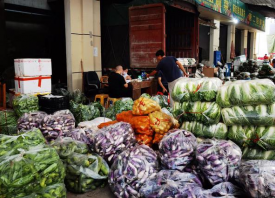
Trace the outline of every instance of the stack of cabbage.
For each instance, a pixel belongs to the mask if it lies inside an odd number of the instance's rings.
[[[181,78],[175,85],[172,93],[172,97],[175,101],[174,108],[174,115],[178,118],[180,122],[184,122],[183,123],[181,128],[192,132],[198,137],[205,137],[210,138],[214,137],[220,139],[224,139],[227,134],[227,127],[223,123],[219,123],[221,116],[221,109],[219,105],[215,102],[217,93],[219,89],[222,85],[222,81],[217,78],[203,78],[197,79]]]
[[[217,103],[223,108],[221,113],[224,123],[229,127],[228,138],[238,144],[238,145],[247,147],[256,146],[265,150],[270,150],[275,149],[275,129],[274,125],[275,111],[275,86],[273,82],[266,79],[261,80],[241,81],[229,82],[222,86],[217,95]],[[262,159],[272,155],[261,151],[253,150],[254,155],[251,154],[247,148],[243,158],[256,159]]]
[[[0,135],[1,148],[0,149],[1,154],[0,157],[0,197],[10,198],[13,197],[52,197],[61,198],[66,197],[66,191],[63,182],[65,175],[65,170],[63,164],[55,150],[45,145],[45,140],[41,132],[37,129],[32,129],[23,134],[16,136]],[[42,195],[40,196],[33,196],[35,195]]]

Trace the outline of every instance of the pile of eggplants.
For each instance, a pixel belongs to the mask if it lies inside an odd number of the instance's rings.
[[[169,169],[182,171],[186,166],[187,165],[194,159],[195,151],[197,144],[196,137],[190,132],[180,129],[173,129],[175,130],[170,130],[164,137],[159,144],[159,150],[161,162],[165,167]]]
[[[242,164],[240,168],[240,180],[243,185],[244,185],[246,192],[248,192],[251,198],[268,198],[275,197],[275,161],[273,160],[248,160],[250,161],[246,161],[242,162]]]
[[[149,177],[141,188],[139,192],[141,197],[152,197],[162,198],[173,197],[184,198],[195,197],[194,194],[194,189],[198,188],[200,189],[202,188],[202,184],[198,177],[192,173],[180,172],[176,170],[163,170],[159,172],[154,174],[153,174]]]
[[[222,182],[230,181],[234,181],[238,175],[238,170],[240,165],[242,154],[241,150],[236,144],[231,141],[211,139],[208,139],[197,145],[196,158],[200,169],[209,182],[210,184],[214,185],[218,184]]]
[[[135,144],[136,140],[134,134],[133,127],[132,129],[131,124],[123,122],[117,122],[119,123],[102,128],[92,135],[91,139],[92,151],[93,151],[100,155],[110,164],[112,164],[119,154],[125,150],[131,148]]]
[[[158,163],[157,158],[157,154],[149,147],[145,145],[136,145],[134,148],[126,150],[118,156],[118,157],[114,162],[111,168],[109,175],[108,181],[110,186],[116,197],[122,197],[126,198],[133,197],[140,197],[139,190],[141,187],[148,179],[150,175],[157,173]]]
[[[49,115],[45,116],[42,122],[41,130],[43,134],[47,141],[50,141],[55,139],[60,136],[63,136],[64,133],[66,133],[75,128],[75,120],[73,114],[68,110],[62,110],[54,113],[53,115]]]
[[[44,112],[32,112],[28,113],[25,113],[19,118],[17,122],[18,130],[28,130],[34,128],[41,128],[41,125],[42,121],[47,114]]]
[[[77,140],[85,143],[90,146],[91,140],[91,136],[94,132],[94,131],[88,128],[75,128],[68,132],[64,133],[65,138],[66,137],[70,137],[75,140]]]

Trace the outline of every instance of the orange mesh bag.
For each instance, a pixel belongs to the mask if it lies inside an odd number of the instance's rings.
[[[104,127],[108,127],[106,126],[112,125],[118,122],[116,119],[115,121],[111,121],[103,123],[102,123],[99,125],[98,126],[99,130],[100,129]]]
[[[139,144],[144,144],[151,147],[152,146],[153,136],[142,134],[135,134],[136,138],[136,140],[137,140]]]
[[[131,124],[131,121],[133,117],[132,111],[124,111],[116,115],[116,116],[117,121],[121,122],[120,121],[126,122]]]
[[[172,121],[170,116],[160,111],[156,111],[150,114],[149,115],[150,121],[150,125],[155,132],[159,134],[164,134],[168,132],[169,130],[173,125]]]
[[[147,115],[152,112],[161,110],[161,108],[157,102],[153,100],[148,98],[140,97],[139,99],[135,100],[133,107],[132,113],[135,115]]]
[[[150,135],[152,136],[154,132],[151,127],[150,124],[150,120],[149,116],[136,116],[132,117],[132,119],[131,124],[135,132],[136,133]]]
[[[164,136],[164,135],[156,133],[153,140],[153,144],[157,144],[161,141]]]

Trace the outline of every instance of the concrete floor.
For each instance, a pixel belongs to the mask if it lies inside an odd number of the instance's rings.
[[[83,194],[75,194],[68,192],[67,194],[67,198],[115,198],[115,197],[111,191],[110,187],[108,185],[103,188],[100,188],[90,192]]]

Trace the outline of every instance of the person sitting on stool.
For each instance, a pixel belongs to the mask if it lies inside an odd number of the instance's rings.
[[[131,90],[125,80],[123,76],[122,75],[123,71],[123,67],[119,65],[119,66],[116,67],[115,72],[112,72],[109,77],[108,81],[109,87],[109,97],[114,98],[129,97],[130,94],[131,96]]]

